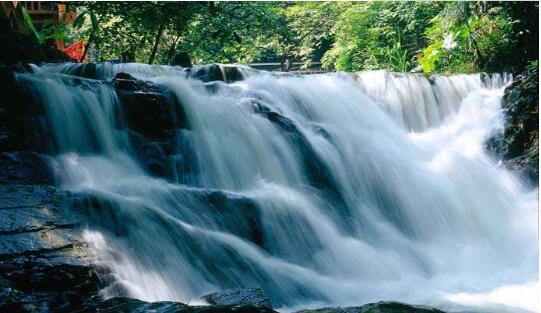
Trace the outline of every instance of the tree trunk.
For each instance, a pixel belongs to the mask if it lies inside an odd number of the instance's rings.
[[[149,59],[148,64],[153,64],[157,51],[163,32],[165,28],[165,20],[164,23],[161,24],[156,35],[155,41],[152,52]]]
[[[91,44],[93,43],[96,31],[96,29],[93,29],[89,37],[89,38],[88,42],[84,45],[84,49],[83,54],[81,58],[80,62],[83,62],[86,56],[88,50]]]
[[[80,62],[83,62],[86,56],[88,49],[93,42],[94,41],[97,30],[98,27],[93,27],[92,31],[89,37],[89,39],[86,45],[84,45],[84,49],[82,57]],[[97,24],[100,25],[105,15],[105,14],[101,16]]]
[[[168,53],[168,58],[167,62],[169,63],[175,55],[176,47],[177,44],[179,39],[180,39],[180,35],[178,35],[174,40],[172,45],[170,47]]]

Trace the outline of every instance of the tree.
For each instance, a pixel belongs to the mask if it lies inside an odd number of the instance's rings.
[[[331,65],[340,70],[353,71],[371,69],[386,69],[398,71],[408,71],[413,69],[416,65],[415,59],[419,52],[423,48],[426,41],[424,35],[424,29],[430,24],[430,20],[441,10],[442,4],[429,2],[362,2],[360,3],[344,3],[340,8],[341,13],[338,17],[335,25],[332,30],[334,34],[335,41],[331,49],[324,56],[323,60],[326,65]]]
[[[538,16],[538,3],[492,2],[451,2],[433,19],[432,24],[425,32],[429,40],[429,44],[423,52],[420,62],[425,72],[441,72],[514,71],[521,71],[529,61],[537,58],[538,50],[537,22]]]

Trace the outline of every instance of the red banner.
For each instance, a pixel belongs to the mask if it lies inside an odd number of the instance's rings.
[[[66,54],[72,58],[75,59],[80,62],[83,55],[84,49],[84,45],[83,41],[78,41],[73,44],[65,49],[64,52]]]

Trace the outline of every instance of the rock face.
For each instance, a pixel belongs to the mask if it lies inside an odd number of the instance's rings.
[[[507,167],[514,170],[521,172],[526,181],[533,185],[537,185],[539,174],[538,162],[539,148],[538,120],[539,108],[539,90],[538,81],[539,79],[537,67],[533,67],[524,73],[516,77],[514,82],[505,90],[503,101],[503,108],[505,111],[505,119],[504,132],[498,136],[491,138],[488,143],[489,148],[497,153]]]
[[[102,286],[98,276],[98,270],[93,264],[93,258],[81,236],[82,224],[79,218],[64,207],[66,194],[55,189],[56,175],[50,156],[43,136],[49,136],[37,128],[45,119],[45,111],[41,103],[32,99],[31,94],[25,87],[17,84],[15,73],[28,72],[29,68],[25,66],[0,66],[0,312],[70,312],[87,300],[97,295]]]
[[[0,185],[0,312],[42,312],[55,311],[77,307],[86,299],[98,293],[100,282],[96,271],[92,264],[92,258],[80,236],[80,221],[72,214],[63,209],[61,205],[63,195],[53,187],[42,185],[10,185]]]
[[[127,130],[131,145],[135,151],[140,161],[148,172],[156,176],[167,178],[172,178],[174,174],[169,169],[172,161],[170,157],[176,149],[178,143],[175,138],[177,130],[188,128],[184,111],[170,91],[148,82],[140,81],[125,73],[118,73],[112,82],[118,95],[124,119],[123,123]]]
[[[35,184],[54,185],[55,181],[55,174],[49,166],[49,157],[45,155],[33,152],[25,151],[16,151],[14,152],[6,152],[0,153],[0,184]]]

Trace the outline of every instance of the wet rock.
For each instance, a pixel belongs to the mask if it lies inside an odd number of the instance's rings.
[[[116,74],[113,80],[113,84],[116,90],[125,92],[127,91],[145,93],[153,93],[160,94],[161,92],[158,86],[148,81],[143,81],[135,78],[131,75],[127,73],[122,72],[117,74]]]
[[[218,64],[210,64],[208,65],[200,66],[189,71],[189,76],[196,79],[200,80],[204,82],[222,81],[226,83],[230,83],[244,79],[242,73],[237,66],[226,66]]]
[[[317,309],[309,310],[304,310],[298,311],[295,313],[442,313],[444,312],[437,309],[424,306],[418,306],[410,305],[398,302],[379,302],[377,303],[372,303],[357,307],[348,307],[326,308]]]
[[[0,185],[0,312],[42,312],[57,311],[61,308],[73,308],[82,304],[83,300],[97,294],[101,286],[91,254],[80,236],[80,220],[60,206],[61,198],[66,194],[58,192],[52,186],[28,185],[11,185]]]
[[[506,88],[503,100],[503,107],[505,114],[505,121],[503,134],[499,134],[490,138],[487,142],[487,148],[495,153],[497,157],[502,159],[505,166],[522,174],[525,180],[535,186],[537,185],[539,176],[538,158],[539,152],[538,116],[539,114],[539,94],[538,71],[537,67],[531,67],[528,71],[516,77],[513,83]]]
[[[4,209],[8,209],[40,206],[54,204],[58,199],[55,197],[56,189],[50,186],[16,185],[0,185],[0,210]]]
[[[151,141],[138,133],[130,130],[128,130],[128,137],[132,147],[139,161],[143,166],[147,172],[154,176],[165,178],[171,178],[172,174],[170,170],[168,154],[172,154],[172,147],[174,144],[172,138],[170,140],[158,141]]]
[[[298,157],[302,160],[305,167],[305,171],[311,184],[327,196],[334,199],[333,203],[345,209],[346,206],[337,186],[337,184],[329,173],[331,172],[327,165],[319,157],[304,134],[293,120],[285,116],[279,112],[275,111],[268,106],[254,99],[250,104],[254,113],[258,114],[266,118],[278,128],[281,130],[284,135],[297,149]],[[327,138],[331,138],[329,134],[328,135],[320,125],[318,132],[324,134]]]
[[[264,240],[262,232],[262,223],[260,213],[254,201],[248,198],[231,193],[218,190],[186,187],[169,190],[170,195],[177,201],[185,204],[180,210],[187,210],[183,221],[198,226],[205,226],[206,220],[199,217],[204,216],[212,217],[211,222],[219,228],[243,238],[260,246],[264,246]],[[174,224],[170,219],[165,219],[162,215],[140,203],[133,203],[129,206],[119,206],[115,199],[110,197],[106,194],[101,195],[80,192],[69,196],[67,205],[73,210],[84,216],[86,221],[91,224],[100,225],[109,231],[113,230],[112,235],[117,237],[128,236],[137,228],[132,226],[137,225],[145,221],[143,216],[147,215],[149,220],[156,220],[165,225],[170,224],[168,228],[176,230],[168,234],[171,240],[184,240],[184,249],[200,250],[199,242]],[[197,214],[190,214],[191,207],[198,207]],[[125,227],[125,225],[132,225],[131,227]]]
[[[0,153],[0,184],[40,184],[53,185],[55,182],[55,174],[50,165],[50,157],[45,155],[33,152],[26,152],[6,152]]]
[[[181,312],[188,306],[182,303],[165,301],[161,302],[148,303],[141,300],[125,297],[116,297],[87,304],[87,305],[73,312],[89,312],[93,311],[106,312],[149,312],[149,311],[162,313],[171,312]]]
[[[34,207],[22,207],[4,210],[0,210],[0,234],[12,234],[34,232],[42,230],[71,227],[78,221],[72,216],[58,212],[58,208],[52,205],[41,205]]]
[[[224,305],[202,306],[188,306],[182,303],[166,301],[151,303],[125,297],[118,297],[101,301],[97,301],[93,303],[86,303],[80,308],[71,312],[77,313],[88,312],[95,312],[97,311],[107,313],[119,312],[128,313],[158,312],[163,313],[234,313],[271,313],[276,311],[264,306],[248,305]]]
[[[84,64],[79,64],[79,66],[73,68],[73,72],[70,74],[80,77],[94,79],[99,79],[100,77],[98,70],[98,65],[95,63],[86,63]]]
[[[177,128],[186,128],[184,113],[181,106],[177,102],[176,98],[167,90],[150,82],[138,80],[127,74],[119,72],[113,81],[118,96],[120,100],[122,115],[128,128],[150,139],[164,139],[172,136]]]
[[[200,80],[204,82],[223,81],[225,82],[225,78],[222,72],[220,65],[216,64],[209,64],[211,65],[200,66],[189,71],[190,77]]]
[[[269,308],[272,308],[271,302],[269,298],[264,293],[263,289],[259,288],[246,288],[248,289],[243,289],[223,291],[206,295],[201,298],[211,305],[248,305],[261,306]]]
[[[21,73],[32,71],[21,66],[6,66],[0,65],[0,152],[17,150],[36,151],[40,152],[46,150],[40,139],[47,135],[36,131],[41,125],[44,118],[45,111],[42,103],[33,99],[33,94],[28,86],[18,84],[16,76]]]

